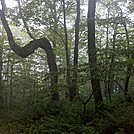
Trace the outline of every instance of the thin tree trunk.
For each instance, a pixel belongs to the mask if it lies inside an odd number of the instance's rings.
[[[5,73],[5,78],[3,84],[4,92],[3,90],[4,94],[4,107],[7,107],[8,105],[8,92],[9,80],[9,76],[8,78],[9,72],[9,67],[10,61],[10,57],[8,57],[5,70],[6,74]]]
[[[77,2],[77,14],[75,22],[75,40],[74,55],[74,67],[73,74],[72,85],[71,83],[72,87],[71,86],[72,89],[72,99],[71,97],[72,101],[77,95],[78,91],[78,52],[79,38],[79,30],[80,16],[80,0],[76,0]]]
[[[2,38],[1,40],[0,49],[0,108],[1,110],[4,106],[3,97],[3,91],[2,80],[3,82],[2,77],[2,67],[3,63],[2,60],[3,46],[4,42]]]
[[[27,76],[26,67],[25,61],[23,59],[23,76],[22,74],[23,82],[23,86],[22,84],[23,88],[23,92],[22,101],[25,97],[26,93],[26,80]]]
[[[69,91],[69,97],[70,101],[71,101],[73,97],[72,98],[73,94],[72,91],[70,87],[71,82],[70,84],[71,80],[70,79],[70,57],[68,43],[68,36],[67,32],[66,19],[66,11],[65,7],[66,3],[65,5],[65,0],[63,0],[63,7],[64,21],[64,25],[65,39],[65,44],[66,56],[66,60],[67,74],[67,80]]]
[[[108,15],[107,16],[107,25],[106,38],[106,51],[108,49],[109,41],[109,19],[110,9],[108,6],[107,9],[108,7],[107,11]],[[107,83],[108,76],[106,72],[105,75],[105,82],[104,80],[105,88],[105,96],[107,99],[108,85],[108,81]],[[107,60],[108,54],[106,53],[105,57],[106,55],[106,69],[108,65],[108,63],[110,61]]]
[[[3,45],[3,40],[0,45],[0,109],[4,108],[3,107],[3,94],[2,81],[2,68],[3,62],[2,64],[2,59]]]
[[[12,106],[13,102],[13,71],[14,63],[14,59],[11,64],[11,65],[10,69],[11,67],[10,72],[10,85],[9,98],[9,102],[10,108]]]
[[[115,45],[117,32],[117,26],[118,24],[115,25],[115,26],[113,38],[113,44],[112,55],[110,65],[109,72],[108,85],[108,89],[109,101],[111,102],[112,101],[111,98],[111,91],[114,83],[113,78],[114,78],[113,69],[113,65],[115,58],[115,52],[114,54],[115,49]]]
[[[97,61],[96,52],[95,37],[95,12],[96,4],[96,0],[89,0],[88,3],[88,51],[89,61],[90,67],[91,81],[92,89],[94,92],[94,99],[96,111],[99,107],[98,107],[100,104],[100,107],[103,102],[101,91],[100,85],[100,81],[97,70],[97,66],[96,59]]]
[[[131,67],[132,67],[131,64],[128,64],[127,67],[126,77],[125,82],[125,90],[124,94],[125,98],[129,101],[131,101],[131,99],[128,95],[129,79],[130,81]],[[130,48],[129,42],[129,38],[128,31],[126,25],[125,21],[123,25],[125,29],[127,43],[128,47],[127,46],[128,54],[128,61],[131,57],[131,56],[129,52],[129,46]]]
[[[52,4],[51,11],[52,12],[54,21],[53,28],[52,27],[53,31],[52,38],[53,40],[52,41],[54,50],[56,47],[56,41],[55,32],[57,29],[57,23],[58,23],[57,19],[57,15],[56,4],[56,0],[53,0]],[[55,58],[56,60],[56,56],[54,53]],[[50,27],[51,27],[51,26],[50,25]]]

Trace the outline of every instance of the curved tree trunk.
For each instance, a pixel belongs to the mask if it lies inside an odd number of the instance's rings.
[[[52,90],[52,99],[54,100],[58,100],[58,93],[57,88],[54,87],[56,86],[52,86],[56,84],[57,84],[58,80],[57,67],[56,62],[54,56],[54,55],[50,42],[45,38],[37,39],[33,39],[35,40],[31,41],[23,47],[18,46],[14,40],[13,36],[7,21],[5,17],[4,10],[5,7],[4,0],[1,0],[2,10],[0,10],[0,14],[1,20],[7,34],[8,39],[9,43],[9,44],[11,48],[15,53],[23,58],[25,58],[29,56],[30,54],[34,53],[35,50],[40,47],[40,48],[44,49],[47,55],[47,60],[49,67],[50,73],[52,74],[51,79],[51,83],[52,87],[56,88]]]

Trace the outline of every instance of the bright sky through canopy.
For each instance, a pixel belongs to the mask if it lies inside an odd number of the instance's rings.
[[[5,0],[7,7],[15,7],[17,4],[18,3],[14,0]]]

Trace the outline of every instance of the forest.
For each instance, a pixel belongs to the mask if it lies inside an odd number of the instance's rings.
[[[0,0],[0,134],[134,134],[134,0]],[[14,5],[10,4],[14,1]]]

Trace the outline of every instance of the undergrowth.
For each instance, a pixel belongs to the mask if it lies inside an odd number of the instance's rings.
[[[106,102],[105,107],[102,111],[94,112],[92,104],[88,104],[87,107],[86,115],[83,115],[83,105],[82,103],[78,101],[70,102],[64,101],[66,102],[54,103],[49,103],[41,110],[37,109],[36,111],[32,111],[31,109],[29,113],[27,110],[17,109],[18,108],[14,109],[5,110],[1,111],[0,128],[0,133],[3,134],[57,134],[134,134],[134,103],[122,102],[114,102],[109,104],[107,103]]]

